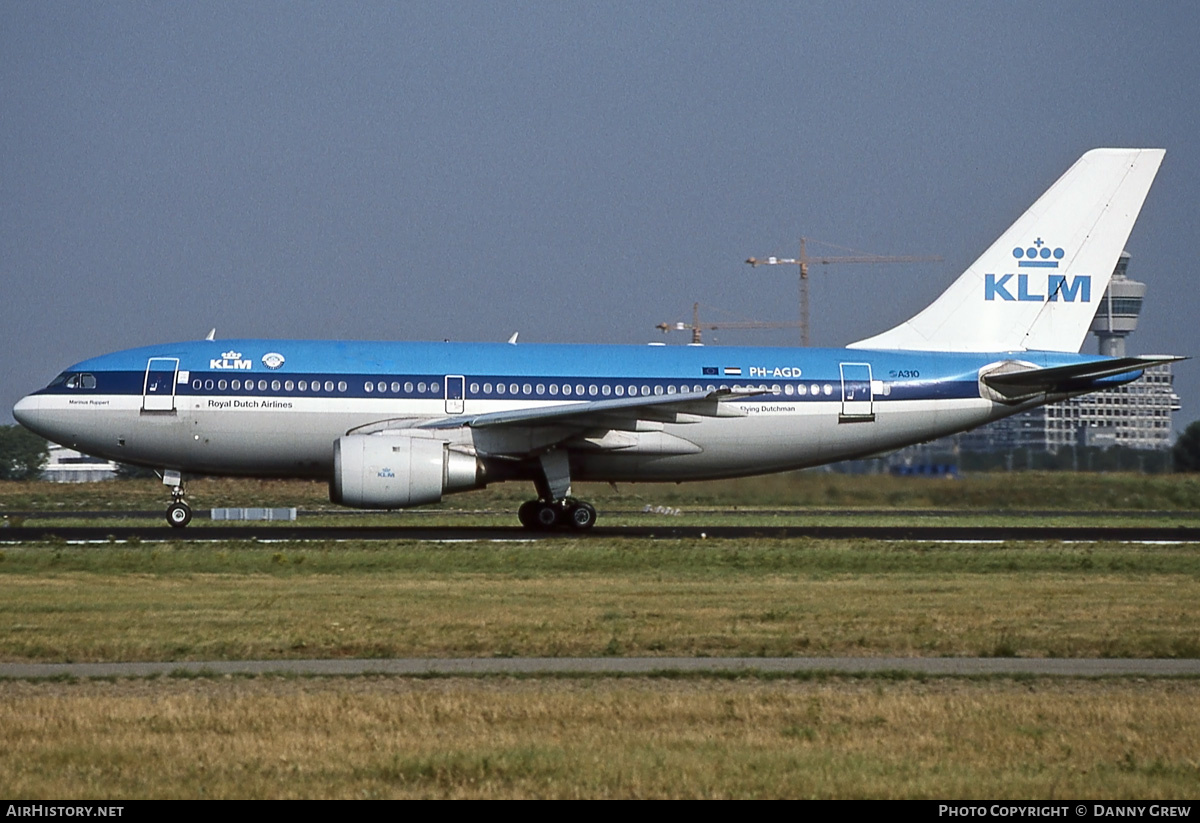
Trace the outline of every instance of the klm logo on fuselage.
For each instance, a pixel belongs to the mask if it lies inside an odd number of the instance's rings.
[[[1043,285],[1040,274],[1025,273],[996,275],[985,274],[985,301],[1046,302],[1091,302],[1091,275],[1077,275],[1072,278],[1057,274],[1048,274]],[[1039,237],[1027,248],[1017,247],[1012,252],[1019,268],[1056,269],[1066,254],[1061,247],[1051,248]]]
[[[242,354],[233,350],[222,353],[221,359],[210,359],[210,364],[209,368],[215,370],[248,370],[252,369],[252,360],[248,359],[242,359]]]

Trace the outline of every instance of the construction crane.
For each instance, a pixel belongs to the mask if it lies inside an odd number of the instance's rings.
[[[792,322],[738,321],[730,321],[702,324],[699,318],[699,303],[693,303],[693,319],[690,325],[680,321],[674,323],[664,322],[656,325],[664,334],[672,330],[683,331],[690,330],[692,335],[691,344],[702,344],[702,330],[739,329],[760,329],[793,328],[799,324]]]
[[[943,259],[939,256],[898,256],[869,254],[859,252],[853,255],[809,257],[806,251],[807,238],[801,236],[799,258],[779,258],[772,256],[765,259],[748,258],[745,262],[753,267],[761,265],[799,265],[800,312],[801,346],[808,347],[810,342],[809,335],[810,328],[809,317],[809,292],[808,281],[810,264],[857,263],[896,263],[919,262],[939,262]],[[827,243],[823,244],[849,251],[856,251]]]

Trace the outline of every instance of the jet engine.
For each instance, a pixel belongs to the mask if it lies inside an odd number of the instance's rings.
[[[452,449],[446,441],[401,435],[347,435],[336,440],[334,446],[334,470],[330,485],[330,499],[335,503],[355,508],[396,509],[438,502],[444,493],[473,489],[484,486],[482,466],[476,457]]]

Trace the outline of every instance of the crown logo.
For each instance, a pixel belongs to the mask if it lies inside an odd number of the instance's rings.
[[[1065,253],[1061,247],[1050,248],[1039,236],[1029,247],[1025,248],[1018,247],[1013,249],[1013,255],[1018,261],[1018,267],[1048,268],[1057,268]]]
[[[242,353],[231,350],[226,352],[222,353],[222,358],[234,360],[242,357]]]

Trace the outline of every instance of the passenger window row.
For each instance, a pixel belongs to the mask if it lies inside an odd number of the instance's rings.
[[[221,391],[227,390],[252,392],[256,391],[270,391],[305,392],[314,394],[327,393],[344,393],[349,389],[346,381],[314,380],[310,382],[306,380],[294,381],[290,379],[284,380],[274,379],[270,381],[263,379],[256,380],[250,379],[243,381],[237,378],[229,380],[223,378],[216,380],[195,378],[191,384],[193,389],[210,391],[214,389]]]
[[[753,390],[784,396],[831,396],[835,390],[832,383],[789,383],[784,385],[698,384],[677,386],[673,384],[602,384],[588,383],[472,382],[469,387],[470,395],[476,397],[501,396],[594,398],[656,396],[693,393],[702,394],[722,389]],[[346,381],[258,379],[208,379],[194,378],[191,383],[193,390],[246,391],[280,391],[319,394],[344,393],[349,389]],[[436,396],[442,391],[439,381],[379,381],[365,381],[363,389],[367,394],[428,394]],[[69,377],[65,383],[68,388],[95,388],[96,382],[92,374],[80,374]]]
[[[424,381],[420,381],[415,384],[411,381],[406,381],[403,385],[404,394],[412,394],[415,388],[416,393],[423,394],[429,393],[436,395],[441,391],[440,383],[435,381],[428,384]],[[365,392],[369,394],[376,392],[383,394],[389,391],[394,394],[400,393],[401,385],[399,381],[394,381],[390,383],[381,380],[377,382],[367,381],[364,385]]]
[[[472,382],[469,388],[471,396],[513,396],[613,397],[661,396],[688,393],[705,394],[719,389],[756,390],[776,395],[795,396],[831,396],[835,387],[830,383],[755,385],[729,384],[713,385],[637,384],[633,383],[626,385],[567,383],[510,383]]]

